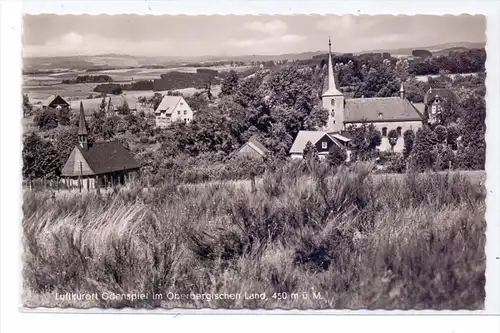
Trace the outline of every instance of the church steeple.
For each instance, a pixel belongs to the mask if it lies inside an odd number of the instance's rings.
[[[326,130],[333,132],[337,132],[344,129],[344,116],[345,100],[344,96],[340,90],[335,79],[333,65],[331,47],[331,40],[329,37],[328,74],[327,90],[322,94],[322,100],[323,108],[329,111],[327,126],[326,124]]]
[[[79,123],[78,138],[78,142],[81,148],[87,149],[88,147],[87,136],[88,134],[85,122],[85,117],[83,105],[83,103],[81,100],[80,104]]]
[[[405,83],[401,82],[401,86],[399,91],[400,97],[401,99],[405,99],[405,95],[404,84]]]
[[[328,88],[326,92],[322,95],[342,95],[342,94],[339,89],[338,90],[336,79],[335,81],[334,73],[332,57],[331,48],[331,40],[329,37],[329,49],[328,70]]]

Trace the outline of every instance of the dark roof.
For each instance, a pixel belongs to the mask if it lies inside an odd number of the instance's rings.
[[[436,95],[438,95],[442,98],[453,100],[457,100],[455,95],[450,89],[444,88],[430,88],[424,96],[424,104],[428,105],[434,101],[436,97]]]
[[[54,104],[60,105],[64,105],[69,106],[70,104],[59,95],[50,95],[47,99],[42,102],[42,106],[48,107],[49,105],[50,107],[52,103],[57,102]]]
[[[376,97],[374,98],[366,98],[346,99],[345,112],[345,117],[344,122],[348,123],[367,122],[403,121],[422,121],[422,116],[414,106],[407,99],[403,99],[399,97]]]
[[[84,149],[79,146],[78,147],[92,170],[95,174],[100,174],[124,170],[136,169],[140,168],[140,164],[133,158],[129,151],[127,151],[119,141],[108,141],[106,142],[97,142],[92,145],[88,149]]]

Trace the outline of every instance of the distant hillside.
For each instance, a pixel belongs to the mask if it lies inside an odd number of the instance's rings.
[[[458,42],[454,43],[447,43],[429,46],[394,49],[383,49],[363,51],[357,54],[370,53],[380,53],[387,52],[393,55],[411,55],[413,50],[418,49],[427,50],[433,53],[433,55],[447,55],[452,51],[465,50],[467,49],[482,48],[486,47],[484,42]]]
[[[178,66],[186,63],[226,61],[259,62],[267,61],[298,60],[307,60],[319,55],[326,54],[326,51],[313,51],[300,53],[273,55],[253,55],[231,56],[198,56],[188,57],[168,56],[152,57],[136,56],[120,54],[105,54],[93,56],[72,56],[50,57],[35,57],[23,59],[25,72],[38,71],[79,70],[106,68],[125,68],[145,66],[149,65],[172,66]],[[474,48],[484,48],[486,43],[476,42],[458,42],[456,43],[448,43],[423,47],[418,47],[394,49],[388,49],[370,50],[359,52],[353,54],[376,53],[380,53],[387,52],[395,56],[404,56],[411,55],[413,50],[418,49],[422,49],[430,51],[436,55],[446,55],[453,51],[464,50]]]

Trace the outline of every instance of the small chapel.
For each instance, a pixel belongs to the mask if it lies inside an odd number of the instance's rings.
[[[72,151],[61,172],[61,177],[64,184],[69,187],[77,187],[84,188],[88,190],[98,188],[125,185],[140,169],[140,164],[133,157],[127,149],[118,141],[106,141],[89,144],[88,139],[88,133],[85,121],[85,117],[83,103],[80,103],[78,139],[78,143]]]
[[[350,126],[359,126],[363,124],[372,124],[382,133],[382,141],[378,149],[382,151],[392,150],[396,152],[402,152],[404,147],[403,133],[408,129],[416,130],[423,126],[424,117],[414,104],[406,98],[404,86],[402,82],[398,97],[349,98],[345,97],[341,91],[333,68],[331,46],[331,42],[329,39],[328,71],[326,88],[322,95],[322,107],[328,111],[328,121],[323,131],[299,131],[290,151],[291,156],[295,158],[302,158],[305,145],[309,142],[316,146],[320,157],[327,155],[333,143],[344,149],[348,149],[351,138],[346,130]],[[396,144],[392,148],[387,135],[393,129],[397,130],[398,136]]]

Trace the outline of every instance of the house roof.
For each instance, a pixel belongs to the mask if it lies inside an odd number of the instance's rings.
[[[309,141],[313,144],[314,144],[326,134],[329,132],[325,131],[299,131],[296,138],[295,139],[290,150],[290,153],[303,153],[304,149],[306,145]]]
[[[105,142],[97,142],[92,145],[88,149],[84,149],[79,146],[78,147],[94,174],[101,174],[118,171],[136,169],[140,168],[140,164],[132,156],[129,151],[127,151],[119,141],[107,141]]]
[[[438,95],[443,98],[454,100],[456,99],[456,97],[454,93],[449,89],[445,88],[433,88],[431,87],[426,93],[424,96],[424,104],[429,104],[433,102],[436,96],[437,95]]]
[[[172,112],[181,100],[183,96],[164,96],[161,102],[155,111],[155,113],[159,113],[164,110],[165,111],[169,114]]]
[[[413,103],[413,106],[417,109],[420,114],[424,115],[425,113],[425,109],[426,105],[423,103]]]
[[[354,123],[366,121],[371,122],[398,121],[422,121],[422,116],[414,106],[406,99],[402,99],[399,97],[376,97],[374,98],[365,98],[347,99],[345,107],[345,117],[344,122],[349,123]]]
[[[71,105],[59,95],[50,95],[47,99],[42,102],[42,106],[46,107],[50,105],[52,103],[59,97],[62,101],[68,105]]]
[[[245,146],[249,146],[261,155],[263,156],[271,152],[254,137],[251,137],[240,149],[240,150]]]

